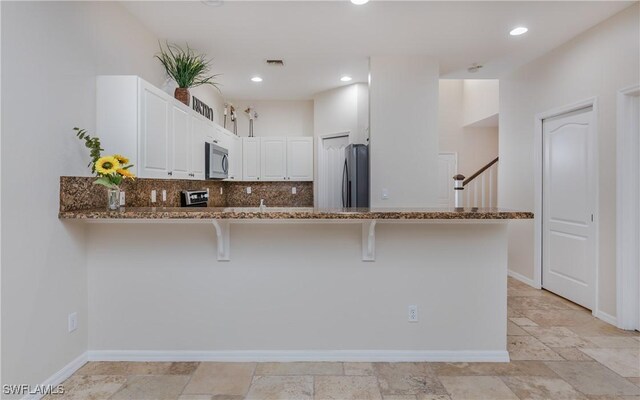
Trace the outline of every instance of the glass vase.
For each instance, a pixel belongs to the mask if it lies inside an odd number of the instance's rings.
[[[115,211],[120,209],[120,189],[108,189],[107,191],[108,203],[108,210]]]

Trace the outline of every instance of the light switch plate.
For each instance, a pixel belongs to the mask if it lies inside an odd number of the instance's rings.
[[[123,191],[121,191],[120,194],[119,202],[120,206],[125,206],[125,192]]]
[[[68,315],[68,332],[70,333],[76,330],[78,325],[77,314],[78,313],[74,312]]]
[[[382,190],[382,199],[385,200],[389,198],[389,196],[388,189],[384,188]]]

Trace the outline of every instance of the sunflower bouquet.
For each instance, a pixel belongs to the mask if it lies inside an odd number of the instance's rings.
[[[88,166],[91,167],[91,171],[96,174],[97,178],[93,184],[98,184],[114,190],[119,190],[122,182],[126,179],[134,179],[135,175],[128,170],[134,165],[129,164],[129,159],[124,156],[118,154],[107,156],[101,156],[102,149],[99,138],[89,136],[85,129],[75,128],[74,129],[78,138],[85,141],[85,146],[90,149],[92,159]]]

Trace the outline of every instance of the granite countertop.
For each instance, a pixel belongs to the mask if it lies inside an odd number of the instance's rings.
[[[287,208],[269,207],[262,211],[258,208],[247,207],[225,208],[214,207],[198,208],[127,207],[119,211],[108,211],[104,209],[92,209],[69,211],[60,211],[59,219],[97,220],[106,219],[236,219],[240,220],[253,219],[287,219],[318,220],[322,219],[343,220],[451,220],[455,219],[484,220],[532,219],[534,213],[493,208],[456,210],[452,208],[380,208],[330,209],[298,207]]]

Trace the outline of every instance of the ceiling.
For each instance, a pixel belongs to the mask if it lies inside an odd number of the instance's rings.
[[[121,2],[125,7],[160,38],[181,44],[185,42],[213,58],[214,72],[223,74],[220,79],[225,97],[235,99],[309,99],[317,92],[344,85],[338,78],[347,73],[355,79],[351,82],[366,81],[368,72],[368,57],[378,55],[429,55],[439,59],[442,78],[495,78],[543,54],[632,4],[620,1],[578,1],[556,2],[532,1],[452,1],[448,2],[396,1],[372,1],[362,6],[356,6],[347,1],[227,1],[220,6],[212,6],[200,1],[161,1]],[[519,24],[528,27],[529,33],[516,37],[509,36],[508,32]],[[264,61],[268,58],[284,58],[284,68],[267,66]],[[465,70],[473,62],[485,66],[478,73],[470,74]],[[255,74],[265,79],[257,84],[249,80]]]

